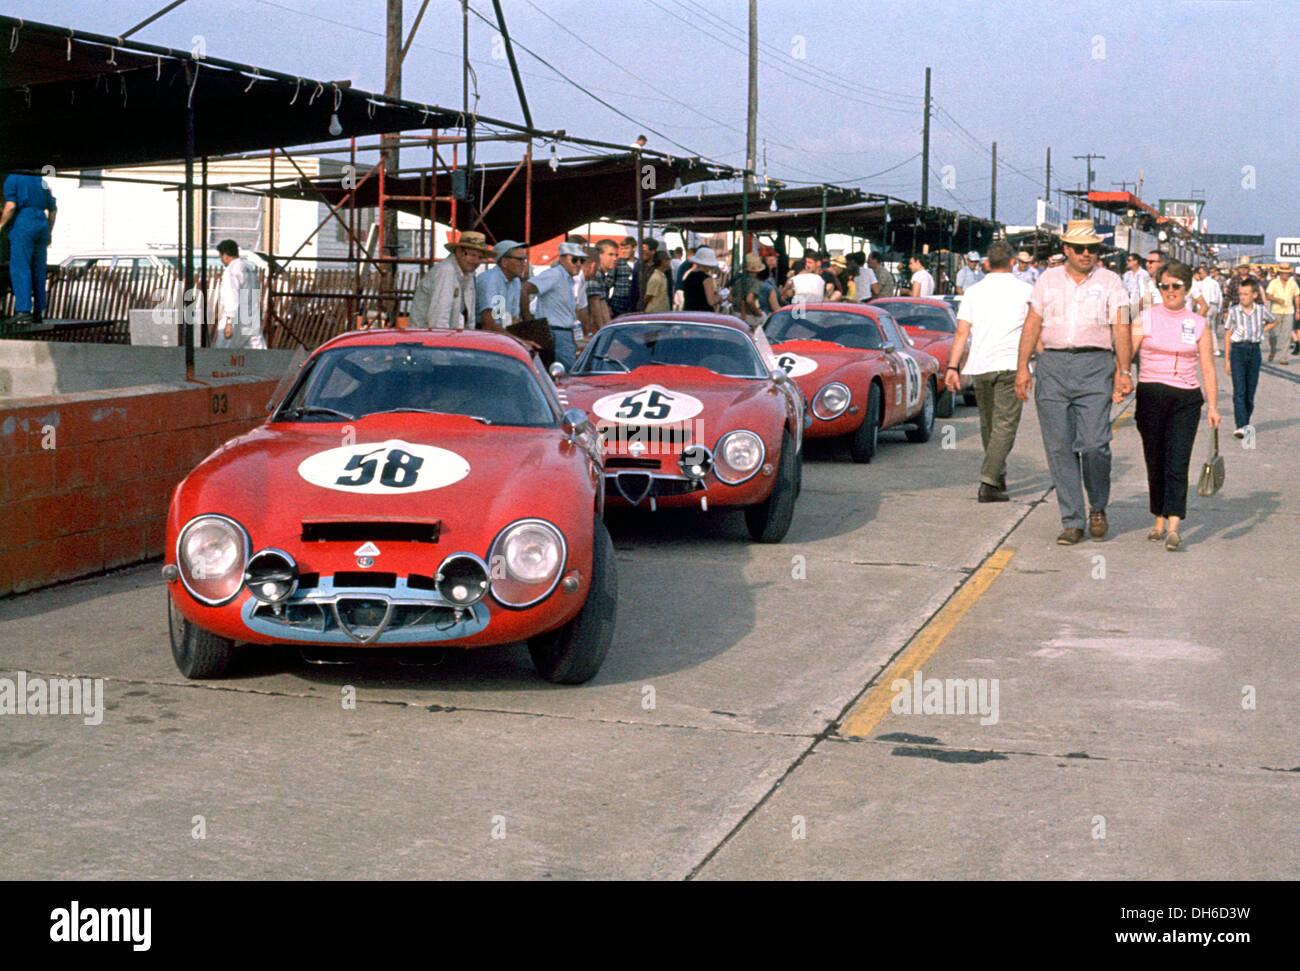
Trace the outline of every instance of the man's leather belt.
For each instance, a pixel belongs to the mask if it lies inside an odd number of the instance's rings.
[[[1112,349],[1099,347],[1084,346],[1082,347],[1052,348],[1045,348],[1045,352],[1056,352],[1072,354],[1100,352],[1109,353],[1113,353]]]

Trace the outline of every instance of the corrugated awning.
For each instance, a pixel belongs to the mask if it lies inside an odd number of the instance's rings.
[[[0,17],[0,169],[39,171],[43,168],[97,168],[177,160],[186,157],[188,107],[194,107],[194,156],[216,156],[325,142],[336,138],[449,127],[459,122],[459,112],[397,100],[350,88],[347,82],[317,81],[171,49],[133,43],[10,17]],[[336,115],[340,131],[330,131]]]
[[[494,164],[474,167],[473,191],[486,211],[479,225],[464,204],[457,207],[456,229],[485,231],[496,240],[512,238],[534,243],[550,239],[585,223],[609,217],[635,221],[635,209],[625,208],[635,204],[637,181],[641,181],[644,202],[675,185],[678,179],[685,184],[718,178],[718,168],[691,158],[641,159],[630,153],[558,163],[553,170],[546,161],[534,160],[532,174],[532,200],[531,241],[525,240],[525,173],[522,165]],[[385,194],[399,198],[387,204],[409,213],[430,217],[429,204],[418,201],[435,195],[445,197],[452,193],[449,172],[438,170],[437,179],[402,176],[385,180]],[[322,199],[335,206],[347,203],[350,192],[339,179],[313,180],[277,186],[269,192],[281,198]],[[357,182],[355,206],[372,207],[378,205],[378,179],[374,177]],[[437,220],[450,224],[450,205],[439,201],[436,212]],[[645,166],[651,167],[653,178],[646,173]]]

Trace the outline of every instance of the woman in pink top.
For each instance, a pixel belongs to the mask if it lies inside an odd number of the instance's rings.
[[[1185,307],[1192,280],[1191,268],[1176,262],[1165,267],[1158,284],[1163,304],[1142,312],[1131,330],[1134,350],[1141,348],[1141,368],[1137,387],[1135,422],[1142,439],[1154,525],[1147,539],[1154,541],[1164,540],[1166,551],[1178,550],[1181,540],[1178,528],[1186,513],[1189,467],[1203,400],[1209,401],[1208,422],[1217,429],[1221,417],[1216,407],[1217,377],[1213,362],[1213,342],[1204,318]],[[1204,397],[1197,371],[1198,362],[1204,378]]]

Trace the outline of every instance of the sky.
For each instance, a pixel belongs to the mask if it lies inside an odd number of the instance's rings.
[[[789,183],[852,185],[910,200],[920,199],[924,70],[932,68],[931,204],[984,216],[990,213],[991,142],[998,142],[997,219],[1010,224],[1033,223],[1035,198],[1043,193],[1046,149],[1051,148],[1053,189],[1084,183],[1087,163],[1071,156],[1095,153],[1093,188],[1111,191],[1140,180],[1145,201],[1203,194],[1210,232],[1265,233],[1269,252],[1276,236],[1300,236],[1293,109],[1283,100],[1300,79],[1293,24],[1300,0],[1055,0],[879,0],[813,4],[802,0],[759,0],[759,170]],[[512,40],[549,62],[516,48],[535,125],[626,145],[644,132],[650,148],[743,166],[747,91],[747,0],[501,0]],[[364,90],[383,90],[386,0],[187,0],[132,39],[190,50],[200,37],[210,55],[324,79],[348,78]],[[461,0],[431,0],[404,66],[403,97],[458,108],[462,102]],[[165,5],[165,0],[5,0],[6,14],[117,36]],[[523,122],[496,28],[471,15],[469,45],[480,113]],[[469,0],[472,10],[493,21],[492,0]],[[403,0],[407,32],[422,0]],[[479,159],[505,158],[501,147],[484,145]],[[624,118],[588,95],[596,95],[631,117]]]

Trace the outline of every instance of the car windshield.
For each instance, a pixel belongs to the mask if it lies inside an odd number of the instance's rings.
[[[726,376],[751,378],[765,377],[767,373],[752,340],[741,332],[730,327],[687,323],[652,323],[616,325],[599,330],[574,373],[624,373],[649,365],[682,365],[703,367]]]
[[[481,350],[427,346],[416,343],[341,347],[324,351],[310,362],[308,371],[276,413],[276,421],[346,421],[381,412],[429,412],[468,416],[490,424],[534,427],[555,426],[559,419],[534,372],[523,362],[504,354]]]
[[[887,306],[889,313],[903,326],[952,334],[956,332],[956,325],[949,310],[942,306],[899,302],[889,302]]]
[[[866,315],[845,311],[823,310],[802,310],[798,312],[784,308],[770,317],[764,328],[768,338],[773,344],[794,340],[808,340],[829,342],[845,347],[866,350],[880,349],[882,345],[880,331],[875,321]]]

